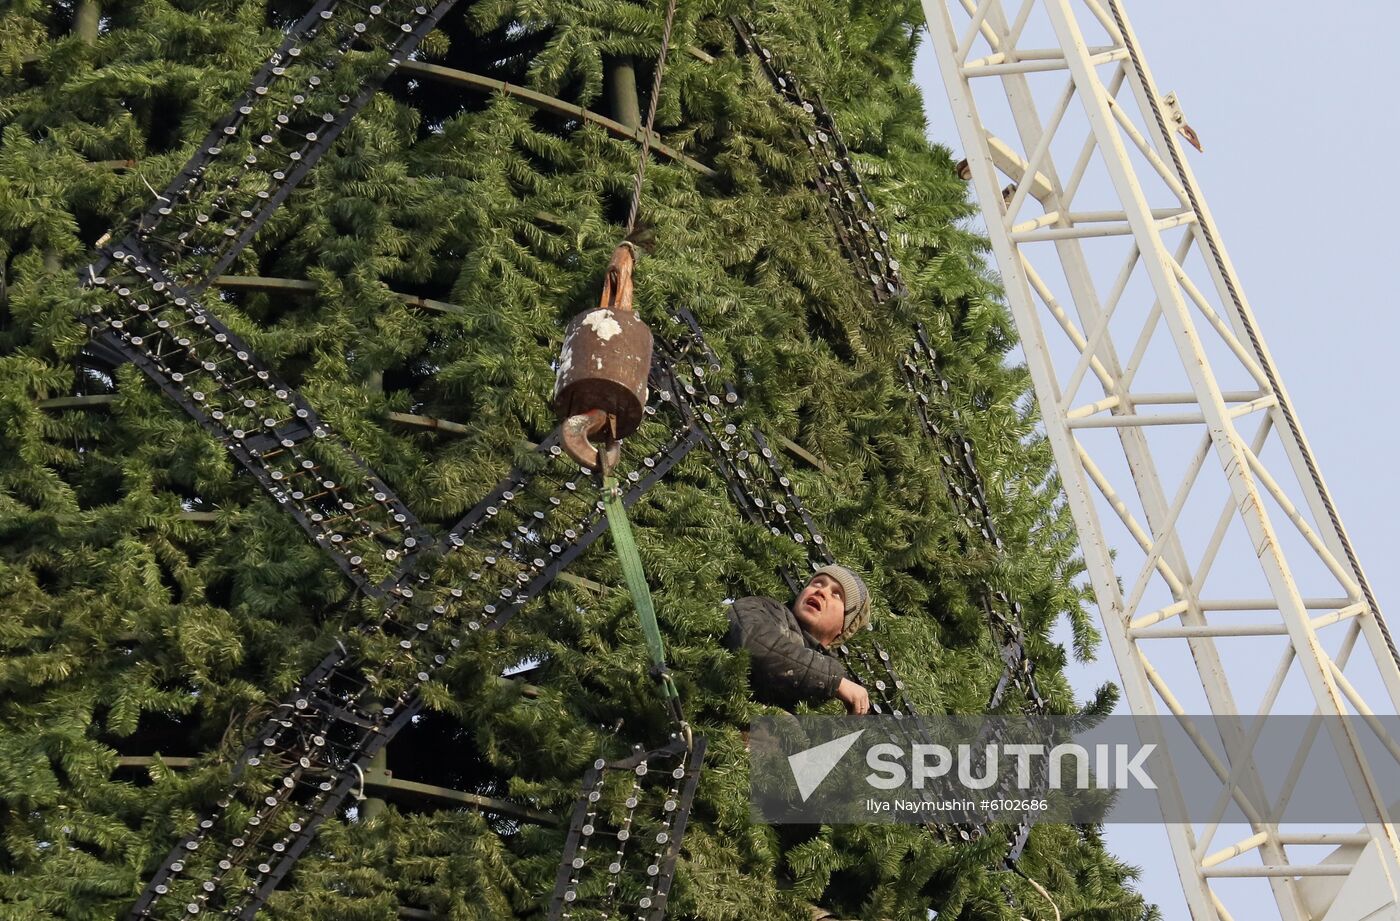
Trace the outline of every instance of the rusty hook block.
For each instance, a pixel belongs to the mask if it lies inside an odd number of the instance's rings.
[[[553,399],[554,410],[562,422],[561,439],[568,454],[584,466],[597,467],[600,455],[589,439],[607,429],[604,461],[611,467],[620,452],[616,443],[636,431],[641,423],[648,394],[647,381],[651,363],[653,341],[651,332],[632,308],[634,246],[626,241],[617,247],[609,264],[599,305],[578,315],[569,323],[560,356]]]

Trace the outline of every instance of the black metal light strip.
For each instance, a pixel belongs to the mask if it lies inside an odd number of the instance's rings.
[[[906,294],[907,290],[899,274],[899,263],[889,252],[890,236],[877,222],[875,205],[866,192],[856,167],[833,119],[817,94],[805,95],[799,82],[756,37],[752,24],[733,16],[731,21],[739,38],[749,52],[754,55],[772,86],[785,101],[806,113],[814,121],[811,129],[799,129],[798,133],[806,143],[817,170],[814,182],[823,197],[840,242],[861,282],[869,287],[876,303]]]
[[[546,587],[579,555],[609,527],[605,518],[598,518],[580,539],[570,544],[552,558],[546,566],[541,568],[520,594],[492,625],[500,627],[531,598],[535,597]],[[624,507],[630,507],[677,463],[701,442],[699,432],[692,428],[682,429],[660,452],[647,458],[655,463],[623,494]]]
[[[137,253],[118,249],[113,256],[130,275],[121,283],[93,275],[91,284],[111,294],[95,304],[87,322],[99,340],[129,359],[228,449],[362,591],[379,595],[378,582],[398,569],[400,559],[412,555],[426,540],[427,534],[403,502],[336,434],[295,389],[280,378],[231,330]]]
[[[301,396],[274,376],[240,340],[194,302],[193,293],[223,270],[322,154],[382,81],[384,70],[360,84],[359,96],[334,95],[332,74],[354,46],[386,48],[393,68],[454,4],[449,0],[433,7],[397,2],[360,7],[321,0],[302,18],[257,75],[245,97],[214,128],[179,175],[138,222],[136,230],[89,268],[87,281],[95,283],[114,262],[139,273],[130,283],[112,286],[152,322],[143,325],[139,316],[95,318],[105,343],[127,356],[227,445],[364,593],[377,595],[423,540],[415,519],[389,488],[334,436]],[[319,107],[318,126],[300,135],[285,164],[261,161],[250,152],[210,203],[210,168],[221,155],[229,163],[242,144],[264,149],[297,125],[297,111]],[[212,266],[194,274],[172,257],[171,238]],[[284,101],[275,90],[299,80],[306,84]],[[225,348],[201,354],[200,331]],[[342,477],[323,473],[322,465],[344,468]],[[213,376],[204,390],[197,382],[204,371]],[[260,117],[268,133],[254,140]],[[116,320],[108,330],[100,319]]]
[[[194,832],[185,836],[174,845],[128,915],[129,918],[152,918],[151,905],[170,894],[174,879],[186,870],[186,863],[200,847],[231,804],[234,797],[243,786],[242,777],[251,759],[257,759],[263,749],[265,738],[277,738],[283,728],[283,718],[275,716],[265,724],[259,736],[248,744],[234,763],[229,783],[229,793],[217,802],[217,811],[205,815]],[[328,656],[305,677],[297,689],[283,700],[276,711],[290,709],[301,694],[304,687],[312,686],[329,675],[344,658],[344,652],[335,652]]]
[[[888,714],[898,717],[917,716],[918,712],[905,690],[905,683],[896,674],[890,654],[872,637],[856,637],[838,646],[835,650],[847,666],[867,689],[871,696],[871,711],[878,714]]]
[[[276,708],[234,768],[234,780],[216,812],[201,819],[198,830],[180,842],[149,884],[129,917],[133,919],[213,917],[246,919],[253,916],[314,837],[321,822],[336,814],[376,753],[421,709],[416,683],[384,707],[375,699],[383,686],[384,669],[364,671],[342,646]],[[430,677],[426,670],[445,664],[445,656],[428,659],[433,649],[419,650],[422,681]]]
[[[576,873],[586,865],[591,835],[585,836],[582,831],[597,811],[597,803],[601,801],[606,759],[596,759],[585,773],[581,786],[581,792],[575,803],[560,862],[556,872],[555,882],[549,909],[549,921],[561,921],[565,906],[576,901],[576,897],[566,900],[571,881],[576,882]]]
[[[750,436],[758,449],[757,456],[768,470],[770,486],[774,482],[781,491],[783,501],[770,503],[771,510],[782,519],[785,529],[793,535],[793,539],[799,543],[822,548],[821,554],[824,560],[829,556],[824,539],[793,487],[792,482],[779,462],[777,454],[769,445],[763,433],[756,425],[750,428]],[[798,522],[793,525],[787,517],[790,510],[796,517]]]
[[[332,15],[340,0],[318,0],[288,33],[279,47],[254,76],[250,88],[238,102],[208,133],[191,158],[135,222],[140,233],[150,233],[173,213],[172,203],[190,194],[189,189],[201,182],[205,167],[213,155],[208,153],[209,148],[218,148],[227,139],[229,128],[236,134],[253,107],[263,105],[269,86],[286,74],[282,63],[290,58],[292,49],[297,49],[296,56],[301,56],[300,47],[313,40],[325,22],[322,14],[328,12]],[[101,274],[110,263],[110,256],[104,253],[92,267],[95,273]],[[263,87],[263,93],[255,93],[256,87]]]
[[[662,921],[674,876],[675,867],[698,787],[706,744],[705,736],[695,736],[685,767],[684,783],[681,788],[676,810],[671,821],[672,829],[669,842],[660,842],[669,846],[663,854],[655,854],[660,860],[658,873],[652,876],[648,867],[653,901],[652,912],[647,921]],[[647,907],[639,904],[640,909]]]
[[[227,267],[267,220],[278,205],[284,200],[341,133],[353,117],[377,91],[387,77],[417,46],[455,4],[456,0],[444,0],[435,6],[415,5],[409,10],[408,4],[383,4],[386,10],[393,6],[403,6],[402,22],[396,23],[398,40],[387,47],[390,56],[387,68],[379,70],[363,84],[358,94],[347,102],[343,94],[336,99],[345,106],[322,131],[305,133],[307,145],[299,157],[288,157],[296,164],[277,188],[265,200],[258,196],[260,208],[239,210],[238,216],[244,223],[243,229],[214,265],[204,270],[196,286],[204,288]],[[232,215],[236,206],[227,203],[223,209]],[[251,218],[244,216],[247,210],[254,210]]]
[[[699,430],[741,515],[778,536],[786,536],[805,548],[811,561],[819,565],[831,560],[824,538],[809,515],[775,454],[758,426],[746,426],[736,413],[742,401],[731,384],[718,378],[722,365],[705,343],[697,319],[685,307],[674,311],[671,320],[684,331],[677,341],[693,351],[696,361],[673,356],[674,389],[684,400],[683,408],[690,422]],[[794,592],[801,588],[799,573],[782,574]]]
[[[634,750],[632,755],[614,762],[597,759],[585,775],[580,796],[576,802],[548,910],[549,921],[585,918],[634,917],[643,921],[660,921],[664,918],[675,868],[699,780],[706,741],[697,735],[688,751],[684,740],[675,735],[667,745],[651,751]],[[627,786],[627,796],[619,801],[609,796],[609,777],[618,777],[613,786]]]
[[[338,718],[324,703],[338,683],[339,657],[331,657],[276,708],[235,766],[233,780],[214,812],[203,817],[196,832],[185,837],[170,853],[129,914],[130,919],[215,917],[243,917],[236,912],[250,888],[255,891],[291,844],[313,832],[326,798],[347,773],[344,752],[359,750],[374,736],[377,720],[373,714],[336,709],[358,718]],[[212,851],[217,842],[225,845],[217,855]]]
[[[183,286],[198,291],[227,267],[379,87],[385,77],[412,51],[456,1],[446,0],[433,6],[400,1],[365,6],[321,0],[297,25],[255,77],[249,91],[213,129],[174,180],[141,217],[132,233],[110,249],[142,250]],[[388,64],[366,74],[345,76],[346,63],[358,49],[389,54]],[[92,267],[98,275],[107,269],[109,258],[103,258]]]
[[[357,784],[363,785],[364,774],[376,754],[400,731],[404,728],[421,709],[421,702],[415,697],[409,704],[397,711],[387,723],[366,737],[365,741],[356,751],[351,770],[341,770],[338,783],[329,790],[319,787],[324,793],[310,818],[283,851],[277,852],[275,861],[257,884],[256,889],[251,892],[244,890],[243,899],[232,916],[240,921],[249,921],[253,918],[313,840],[322,822],[338,813],[343,802]]]
[[[318,0],[287,34],[280,46],[254,76],[250,88],[234,107],[210,130],[189,161],[135,222],[139,233],[148,234],[173,213],[172,204],[180,198],[189,196],[191,188],[200,183],[206,165],[212,156],[208,149],[221,147],[231,130],[236,134],[253,107],[263,105],[268,86],[286,74],[282,63],[292,57],[290,53],[295,47],[300,57],[300,47],[313,40],[326,20],[321,17],[324,12],[333,14],[340,0]],[[103,252],[90,268],[93,274],[103,274],[112,261],[109,253]],[[135,248],[135,239],[127,238],[117,248]],[[263,86],[264,92],[259,94],[254,91]]]
[[[989,509],[970,440],[961,434],[960,410],[948,404],[951,387],[939,368],[937,357],[921,324],[916,330],[916,340],[902,366],[907,388],[916,396],[915,409],[925,434],[937,445],[951,501],[959,511],[966,530],[960,539],[970,547],[974,534],[1001,551],[1005,549]],[[987,711],[994,712],[1002,706],[1012,686],[1021,692],[1025,713],[1038,714],[1048,713],[1048,702],[1041,693],[1034,672],[1034,665],[1025,648],[1021,606],[1003,591],[986,587],[978,598],[999,646],[1005,668],[988,701]],[[1031,824],[1023,818],[1013,830],[1005,862],[1015,864],[1029,840]]]
[[[936,352],[929,343],[925,329],[917,327],[915,341],[902,366],[906,386],[915,396],[915,410],[924,432],[936,444],[950,499],[965,529],[959,538],[967,549],[980,540],[990,544],[1000,552],[1005,550],[987,501],[971,441],[961,432],[961,412],[950,404],[951,387],[939,368]],[[978,599],[996,638],[1006,667],[989,700],[988,710],[1000,708],[1011,686],[1022,691],[1026,713],[1046,713],[1048,704],[1039,689],[1032,662],[1025,650],[1021,605],[1002,590],[986,586]]]

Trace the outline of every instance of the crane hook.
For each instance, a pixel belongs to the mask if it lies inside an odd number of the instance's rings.
[[[561,443],[566,453],[580,464],[601,471],[604,475],[616,466],[620,458],[620,442],[615,436],[616,417],[600,409],[593,409],[568,417],[561,425]],[[605,434],[601,453],[591,442],[592,436]]]

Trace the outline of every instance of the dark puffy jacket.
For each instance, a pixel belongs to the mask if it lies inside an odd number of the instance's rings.
[[[730,650],[747,649],[750,654],[750,680],[755,700],[790,710],[799,702],[818,703],[835,698],[836,689],[847,674],[840,661],[825,652],[822,646],[801,628],[790,609],[771,598],[752,596],[739,599],[727,610],[730,627],[725,643]]]

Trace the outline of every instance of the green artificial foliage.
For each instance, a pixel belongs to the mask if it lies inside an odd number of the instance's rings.
[[[218,793],[250,728],[344,633],[377,612],[223,448],[128,364],[111,368],[86,357],[85,296],[77,279],[104,234],[147,206],[236,97],[302,7],[260,0],[117,0],[107,3],[14,1],[0,12],[0,619],[0,921],[105,921],[122,916],[171,845]],[[742,419],[801,446],[820,466],[786,453],[780,459],[837,558],[869,574],[878,630],[922,712],[981,713],[1002,670],[979,599],[989,583],[1023,601],[1027,645],[1053,712],[1079,709],[1062,672],[1068,653],[1047,638],[1060,617],[1072,623],[1075,656],[1094,654],[1073,530],[1030,402],[1025,369],[1004,364],[1014,338],[947,150],[929,142],[912,74],[918,3],[682,0],[657,116],[658,138],[713,174],[658,152],[648,169],[642,216],[653,242],[637,269],[636,305],[661,336],[671,307],[689,307],[743,399]],[[215,286],[204,301],[316,407],[436,534],[473,506],[555,423],[548,401],[565,322],[598,299],[602,270],[621,235],[638,147],[595,121],[541,108],[518,95],[394,75],[226,273],[310,281],[299,290]],[[1051,919],[1056,913],[1023,877],[1002,867],[1008,831],[960,844],[905,825],[771,829],[750,821],[743,728],[765,709],[749,700],[744,660],[722,649],[726,597],[783,593],[782,568],[806,563],[799,549],[741,518],[707,452],[697,448],[630,513],[678,686],[709,751],[667,916],[708,921],[810,918],[814,904],[849,919]],[[503,800],[566,820],[586,766],[664,729],[640,631],[608,540],[601,539],[557,583],[498,634],[471,644],[425,689],[426,711],[386,749],[393,777]],[[431,799],[368,799],[328,822],[263,914],[279,921],[543,918],[564,836],[560,828]],[[618,0],[462,0],[424,44],[419,59],[531,89],[603,115],[633,70],[642,113],[661,36],[662,5]],[[830,108],[879,207],[911,293],[877,307],[854,277],[813,187],[801,113],[781,101],[735,39],[729,16],[744,15]],[[920,322],[943,360],[1007,551],[967,543],[899,370]],[[1106,852],[1093,830],[1049,825],[1034,831],[1019,868],[1050,891],[1064,921],[1144,921],[1158,916],[1130,887],[1135,873]],[[403,424],[392,413],[459,422],[452,431]],[[111,395],[76,407],[45,402],[73,395]]]

